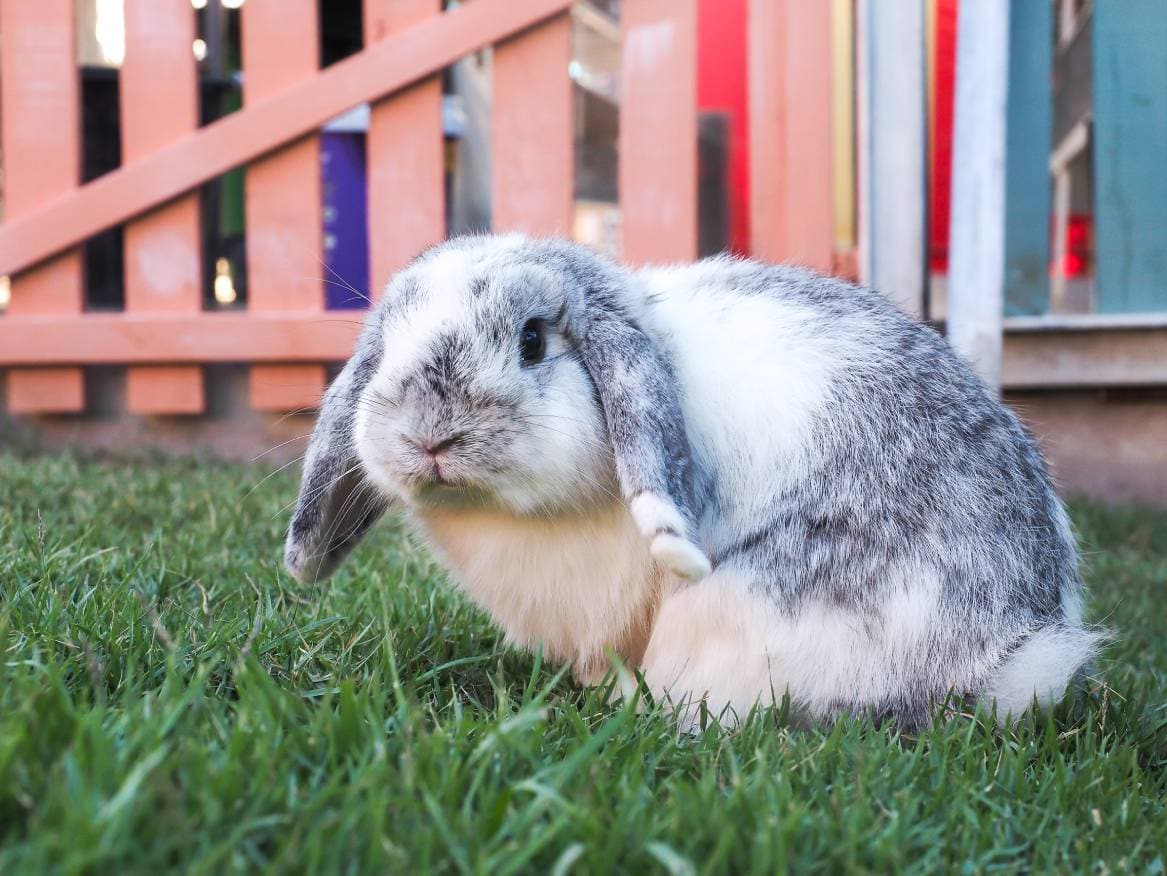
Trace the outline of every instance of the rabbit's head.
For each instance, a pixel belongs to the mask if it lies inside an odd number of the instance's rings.
[[[602,415],[589,374],[579,353],[581,299],[561,272],[524,256],[517,242],[494,241],[435,249],[397,276],[389,288],[380,325],[381,360],[358,398],[355,420],[355,447],[366,474],[381,489],[415,503],[491,503],[516,513],[551,513],[587,505],[616,489]]]
[[[368,320],[356,353],[327,393],[305,463],[304,481],[287,545],[287,564],[299,578],[328,574],[391,500],[415,508],[428,505],[486,506],[517,515],[569,514],[623,496],[646,535],[685,539],[692,527],[689,455],[674,380],[662,358],[626,312],[633,295],[628,274],[590,251],[559,241],[537,241],[514,236],[459,238],[429,250],[396,276]]]

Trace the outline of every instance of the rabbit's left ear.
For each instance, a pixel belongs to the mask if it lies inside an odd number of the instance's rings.
[[[354,355],[330,386],[325,394],[305,458],[301,488],[286,539],[285,565],[299,581],[312,581],[329,576],[353,547],[384,512],[388,503],[384,496],[366,480],[355,449],[354,434],[356,412],[361,393],[375,366],[377,351],[365,338]]]
[[[650,542],[651,555],[680,577],[693,582],[711,573],[709,558],[693,540],[695,525],[692,462],[675,378],[646,335],[630,322],[608,311],[592,315],[582,347],[583,359],[599,394],[614,455],[620,490],[640,531]]]

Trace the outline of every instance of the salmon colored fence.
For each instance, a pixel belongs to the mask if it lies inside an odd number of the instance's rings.
[[[315,406],[326,382],[326,367],[348,355],[360,320],[325,311],[322,284],[304,281],[322,274],[320,131],[328,121],[359,104],[371,105],[366,146],[370,276],[378,289],[395,269],[446,233],[440,71],[482,47],[493,47],[491,122],[491,206],[494,229],[570,235],[573,204],[573,159],[570,0],[474,0],[442,13],[440,0],[364,0],[364,49],[321,71],[316,0],[249,0],[242,6],[243,108],[200,129],[190,0],[124,0],[125,58],[121,73],[122,167],[79,185],[81,139],[73,0],[0,0],[0,103],[7,211],[0,229],[0,274],[11,278],[10,304],[0,319],[0,367],[7,371],[7,410],[14,415],[80,412],[86,408],[83,368],[107,364],[127,367],[126,409],[133,414],[199,414],[206,408],[203,365],[244,362],[250,369],[250,405],[257,411],[284,411]],[[831,4],[784,0],[749,0],[753,248],[766,258],[790,258],[828,270],[838,263],[832,132]],[[635,263],[688,259],[697,256],[697,0],[624,0],[621,7],[619,190],[624,260]],[[220,312],[203,310],[198,187],[236,167],[246,167],[247,308]],[[85,312],[80,247],[95,234],[124,226],[125,311]]]

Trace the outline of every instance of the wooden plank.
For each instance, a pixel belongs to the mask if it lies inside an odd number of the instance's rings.
[[[860,184],[860,276],[863,282],[886,293],[907,312],[923,315],[926,268],[926,106],[924,12],[921,0],[857,0],[858,159]]]
[[[323,228],[319,138],[313,135],[299,140],[247,167],[245,205],[248,291],[248,309],[252,313],[323,310]],[[315,3],[288,3],[283,0],[252,0],[244,5],[242,24],[245,105],[258,103],[295,83],[315,76],[319,69],[318,13]],[[250,405],[257,411],[283,411],[315,406],[327,385],[323,364],[253,365],[250,371]]]
[[[1118,2],[1095,3],[1093,24],[1095,213],[1098,311],[1109,313],[1167,310],[1167,118],[1167,5],[1161,0],[1129,0]]]
[[[806,3],[795,0],[751,0],[749,34],[750,74],[751,233],[753,254],[767,260],[799,263],[827,272],[832,271],[835,233],[833,215],[835,192],[832,171],[832,49],[831,4],[822,2]]]
[[[855,120],[854,7],[853,0],[832,0],[831,13],[832,42],[830,53],[832,68],[832,150],[834,189],[833,215],[836,256],[836,268],[853,268],[857,241],[856,236]]]
[[[41,367],[48,374],[74,370],[69,365],[227,363],[238,361],[240,349],[247,349],[250,360],[260,362],[341,362],[349,356],[360,328],[359,320],[290,312],[253,315],[239,312],[193,314],[89,314],[64,317],[32,315],[19,321],[0,318],[0,365]],[[1011,320],[1005,334],[1002,382],[1006,388],[1030,388],[1082,386],[1146,386],[1167,384],[1167,321],[1141,318],[1119,324],[1102,316],[1102,322],[1064,318],[1056,322]],[[51,336],[52,344],[41,342]]]
[[[572,88],[567,69],[571,59],[571,18],[566,13],[499,44],[494,51],[491,126],[492,225],[495,232],[521,231],[536,235],[571,235],[573,203],[573,121]]]
[[[1146,386],[1161,386],[1167,383],[1167,358],[1162,353],[1167,347],[1167,330],[1159,329],[1095,329],[1088,331],[1007,332],[1004,339],[1001,381],[1005,388],[1043,388]]]
[[[440,76],[431,76],[372,106],[366,143],[368,191],[370,273],[371,294],[380,293],[392,275],[420,251],[444,238],[446,231],[441,94]],[[370,46],[440,13],[441,0],[364,0],[364,45]]]
[[[249,362],[272,363],[300,362],[314,363],[344,360],[350,355],[362,322],[355,314],[279,311],[252,314],[242,311],[195,313],[95,313],[67,316],[50,315],[0,319],[0,366],[55,366],[77,364],[145,364],[232,363],[245,358]]]
[[[0,32],[3,36],[3,49],[0,53],[0,101],[3,105],[2,130],[7,224],[18,220],[78,186],[80,165],[79,82],[74,56],[73,0],[46,0],[34,3],[4,0],[0,4]],[[83,310],[83,273],[81,252],[75,250],[11,279],[11,300],[3,320],[7,326],[18,325],[25,317],[49,315],[68,317]],[[18,369],[8,375],[8,408],[11,413],[62,413],[83,411],[85,400],[83,374],[78,368]],[[10,268],[2,268],[0,274],[16,273]]]
[[[126,53],[120,81],[123,161],[131,163],[197,128],[198,100],[196,67],[191,47],[195,32],[193,11],[178,3],[158,3],[154,0],[125,0]],[[197,196],[191,194],[125,226],[125,300],[127,313],[162,312],[193,314],[201,312],[200,214]],[[197,366],[138,366],[127,370],[127,408],[135,414],[198,414],[204,410],[203,371]]]
[[[622,219],[622,254],[625,261],[636,264],[692,260],[697,255],[697,73],[696,0],[628,0],[620,6],[622,35],[619,190]]]
[[[1005,207],[1005,313],[1012,315],[1045,313],[1049,308],[1050,221],[1051,187],[1049,168],[1052,116],[1052,11],[1050,3],[1010,3],[1007,109]]]
[[[959,6],[952,208],[948,296],[948,338],[992,387],[1000,386],[1006,242],[1005,187],[1008,69],[1010,27],[1008,0],[985,0],[976,3],[964,2]]]
[[[0,226],[0,274],[11,274],[38,263],[104,229],[125,222],[224,173],[317,129],[345,110],[392,93],[433,74],[476,49],[495,42],[569,8],[572,0],[477,0],[406,29],[312,77],[292,83],[269,98],[226,117],[142,159],[113,172],[18,219]]]

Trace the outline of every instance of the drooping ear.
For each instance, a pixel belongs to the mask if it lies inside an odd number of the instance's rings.
[[[333,382],[325,394],[305,458],[301,487],[286,539],[285,563],[290,572],[300,581],[314,581],[328,576],[336,569],[352,548],[385,511],[388,503],[384,496],[366,480],[355,449],[354,430],[360,395],[376,367],[378,356],[376,343],[367,329],[358,350]]]
[[[627,319],[607,311],[592,314],[582,348],[584,361],[601,398],[621,492],[640,531],[650,542],[652,556],[681,578],[696,582],[711,572],[709,558],[694,541],[695,523],[692,465],[676,379],[647,336]]]

